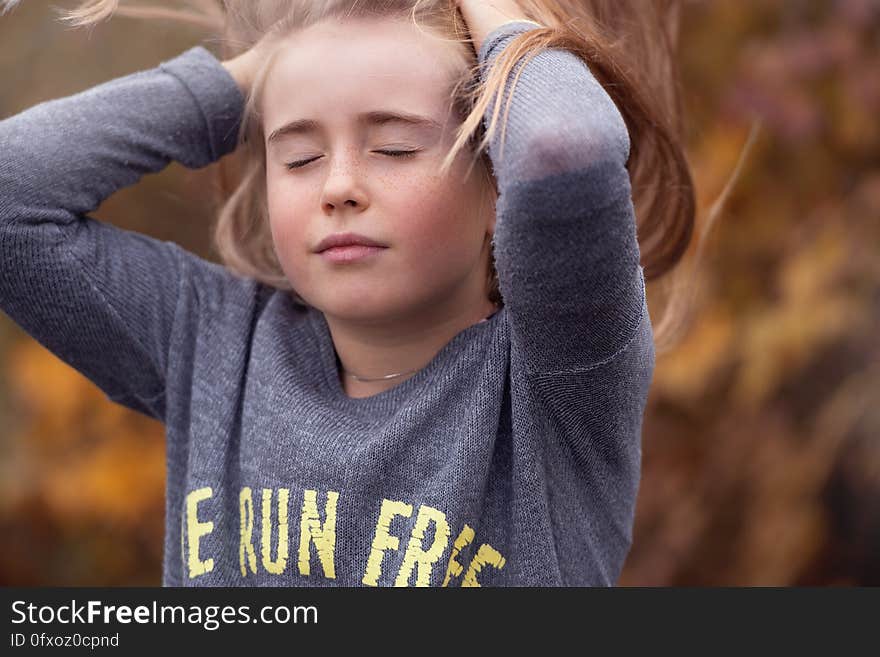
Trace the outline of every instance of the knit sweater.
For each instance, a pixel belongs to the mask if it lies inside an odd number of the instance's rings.
[[[108,81],[68,97],[43,102],[0,122],[0,308],[31,336],[97,385],[110,400],[165,423],[167,459],[163,586],[506,586],[615,585],[630,546],[640,476],[642,419],[654,367],[654,349],[628,174],[629,136],[620,112],[583,61],[561,48],[543,51],[525,66],[513,94],[502,159],[498,157],[500,129],[489,149],[499,190],[493,248],[504,306],[489,319],[461,330],[413,377],[371,397],[351,398],[339,380],[334,345],[324,315],[286,293],[207,261],[168,241],[125,230],[89,216],[108,196],[175,161],[198,170],[234,150],[245,97],[213,53],[197,45],[158,66]],[[515,21],[489,33],[478,53],[483,72],[513,36],[536,25]]]

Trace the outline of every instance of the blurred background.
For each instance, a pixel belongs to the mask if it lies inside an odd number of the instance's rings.
[[[701,269],[697,317],[676,349],[659,356],[644,422],[643,469],[632,548],[619,584],[705,586],[880,585],[880,110],[880,0],[691,0],[684,2],[680,48],[690,156],[698,189],[701,218],[724,188],[756,120],[762,125],[719,222],[711,233]],[[53,356],[0,312],[0,585],[160,585],[164,504],[164,428],[160,423],[110,402],[93,384]],[[79,4],[26,1],[0,21],[0,118],[8,117],[44,100],[69,95],[118,76],[152,67],[199,43],[219,53],[196,29],[120,17],[90,30],[64,28],[50,8]],[[210,244],[209,168],[195,173],[176,163],[109,198],[94,215],[105,221],[177,243],[216,262]]]

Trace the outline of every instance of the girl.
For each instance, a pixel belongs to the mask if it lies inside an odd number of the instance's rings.
[[[98,385],[111,400],[164,422],[168,441],[163,586],[387,586],[614,585],[630,546],[640,467],[642,417],[654,367],[654,338],[645,291],[646,270],[658,276],[676,262],[690,237],[693,209],[691,181],[673,130],[599,28],[603,2],[269,0],[262,2],[195,3],[245,51],[223,62],[199,45],[151,69],[127,75],[66,98],[45,102],[0,122],[0,307],[32,336]],[[207,262],[170,243],[117,228],[88,216],[110,194],[175,161],[197,170],[235,151],[244,158],[239,182],[218,218],[217,242],[226,267]],[[645,255],[639,247],[630,169],[646,190],[662,173],[684,192],[652,198],[646,232],[656,243]],[[109,16],[119,2],[106,0],[70,15],[83,24]],[[635,2],[659,30],[667,15]],[[616,104],[590,66],[616,91]]]

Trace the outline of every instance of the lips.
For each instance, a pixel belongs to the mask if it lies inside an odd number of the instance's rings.
[[[361,245],[351,245],[347,246],[339,246],[329,248],[317,254],[328,263],[339,264],[346,264],[372,261],[387,249],[384,247],[380,247]]]
[[[328,249],[336,247],[361,246],[386,248],[387,245],[366,236],[349,232],[347,233],[338,233],[327,236],[315,247],[315,253],[320,253]]]

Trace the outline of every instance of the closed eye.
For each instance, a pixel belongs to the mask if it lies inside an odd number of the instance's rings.
[[[421,149],[414,149],[416,150],[403,151],[381,150],[376,150],[375,152],[394,157],[410,157],[415,155]],[[285,164],[288,170],[292,169],[301,168],[314,161],[320,158],[322,156],[318,156],[305,160],[297,161],[290,163]]]

